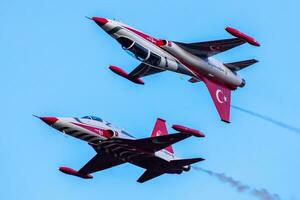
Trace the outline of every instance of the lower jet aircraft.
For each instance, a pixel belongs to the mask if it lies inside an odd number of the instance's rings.
[[[231,91],[241,87],[245,86],[245,80],[239,77],[236,72],[259,61],[253,59],[230,63],[223,63],[212,57],[217,54],[246,43],[256,46],[261,46],[255,39],[231,27],[224,29],[236,38],[220,40],[191,43],[184,43],[157,39],[120,22],[104,18],[96,17],[89,18],[96,22],[102,29],[119,42],[124,50],[141,62],[133,71],[128,74],[119,67],[113,66],[108,67],[115,73],[137,84],[144,84],[142,77],[151,75],[166,71],[171,71],[190,76],[189,82],[194,83],[202,81],[206,84],[215,105],[220,116],[221,120],[229,123],[230,119],[230,105]]]
[[[99,118],[94,116],[87,116],[82,118],[68,118],[46,117],[38,117],[52,127],[66,134],[84,141],[88,143],[97,153],[93,158],[78,171],[67,167],[60,167],[59,170],[64,173],[86,179],[93,178],[91,174],[92,173],[110,168],[127,162],[145,169],[147,169],[137,181],[142,183],[166,173],[171,174],[180,174],[184,171],[189,171],[191,164],[204,160],[203,158],[181,159],[175,156],[173,149],[171,145],[192,136],[199,137],[204,137],[204,135],[199,131],[179,125],[173,125],[172,128],[179,132],[169,135],[165,124],[165,120],[159,118],[158,117],[150,138],[136,139],[125,131],[113,126],[111,123],[106,122]]]

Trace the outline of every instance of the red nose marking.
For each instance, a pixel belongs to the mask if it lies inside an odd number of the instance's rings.
[[[109,21],[107,19],[98,17],[92,17],[92,20],[96,22],[94,23],[96,23],[100,26],[106,25],[105,24]]]
[[[40,117],[40,119],[46,123],[46,124],[51,125],[55,123],[55,122],[59,120],[55,117]]]

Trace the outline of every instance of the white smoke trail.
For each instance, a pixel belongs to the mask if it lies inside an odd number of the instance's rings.
[[[217,173],[209,170],[203,169],[197,166],[193,166],[193,169],[204,172],[211,176],[218,178],[221,181],[229,184],[234,188],[235,188],[237,192],[242,193],[247,193],[261,200],[281,200],[281,197],[277,194],[273,194],[268,191],[269,190],[263,189],[259,189],[253,188],[248,185],[244,184],[239,181],[236,180],[231,177],[228,176],[223,173]]]
[[[256,112],[248,110],[245,109],[234,105],[231,105],[231,107],[237,110],[241,111],[250,115],[264,120],[274,124],[280,127],[291,131],[295,133],[300,134],[300,128],[293,126],[292,126],[288,124],[283,122],[276,119],[274,119],[268,116],[260,114]]]

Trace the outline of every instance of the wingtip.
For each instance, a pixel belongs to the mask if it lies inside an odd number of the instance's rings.
[[[190,134],[196,137],[205,137],[205,135],[201,132],[198,130],[186,127],[181,125],[175,124],[171,126],[173,127],[172,128],[177,131],[185,133]]]
[[[139,183],[144,183],[146,181],[141,178],[143,177],[138,177],[140,178],[135,181]]]
[[[238,38],[240,38],[244,40],[250,44],[254,46],[260,47],[261,45],[258,41],[246,34],[232,27],[227,27],[229,26],[225,27],[225,30],[232,35]]]
[[[91,179],[94,177],[90,174],[82,174],[78,172],[78,171],[68,167],[62,166],[57,169],[63,173],[70,175],[79,177],[85,179]]]
[[[137,77],[132,77],[126,72],[122,69],[116,66],[112,65],[111,66],[110,64],[109,69],[118,75],[122,77],[127,79],[128,80],[132,82],[140,85],[144,85],[145,84],[143,80],[141,78]]]

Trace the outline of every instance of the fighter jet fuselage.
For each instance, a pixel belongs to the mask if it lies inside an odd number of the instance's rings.
[[[241,61],[225,64],[212,57],[217,54],[246,43],[256,46],[261,46],[258,42],[251,37],[233,28],[227,27],[226,31],[237,38],[193,43],[186,43],[157,39],[118,21],[96,17],[90,18],[97,23],[103,30],[120,43],[122,48],[132,56],[142,63],[129,74],[117,66],[110,66],[111,70],[121,76],[137,84],[145,84],[141,78],[147,76],[166,71],[171,71],[189,76],[191,77],[189,82],[194,83],[202,81],[206,84],[212,98],[222,121],[230,122],[230,105],[231,91],[245,86],[245,80],[238,76],[237,71],[242,69],[257,62],[255,59]]]
[[[233,89],[240,86],[244,86],[244,80],[241,78],[226,67],[223,63],[212,57],[204,58],[199,57],[192,54],[179,46],[175,42],[164,40],[159,40],[117,21],[105,19],[108,21],[104,24],[100,24],[103,30],[104,30],[121,44],[122,48],[132,56],[142,62],[156,68],[172,71],[190,76],[200,81],[202,76],[209,78],[228,86]]]
[[[180,159],[175,155],[171,146],[172,144],[191,136],[204,137],[199,131],[178,125],[173,125],[173,129],[174,129],[180,132],[178,133],[168,135],[164,120],[158,118],[150,138],[137,139],[123,130],[114,126],[110,123],[103,120],[98,117],[92,116],[86,116],[82,118],[76,118],[70,117],[66,118],[50,117],[38,117],[52,127],[65,134],[86,142],[93,147],[97,154],[94,158],[87,163],[83,168],[77,171],[67,167],[61,167],[60,170],[65,173],[83,178],[93,178],[90,174],[99,171],[127,162],[146,169],[146,175],[140,177],[139,182],[144,182],[165,173],[174,174],[180,174],[184,171],[189,171],[191,164],[204,160],[202,158],[186,159]]]

